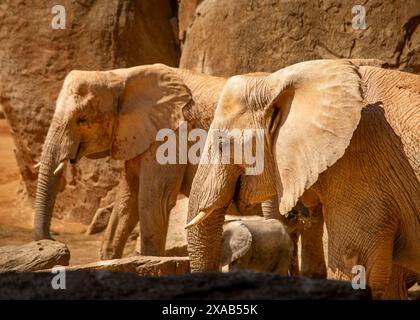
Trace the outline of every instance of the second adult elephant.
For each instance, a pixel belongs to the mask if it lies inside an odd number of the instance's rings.
[[[172,129],[178,136],[180,121],[187,121],[189,129],[197,128],[208,129],[211,122],[219,94],[226,80],[222,78],[208,76],[158,64],[106,71],[73,71],[66,77],[56,104],[56,109],[44,144],[40,162],[36,200],[36,211],[34,225],[35,240],[49,238],[50,223],[62,171],[67,162],[73,164],[83,157],[97,158],[109,155],[114,159],[125,160],[123,176],[118,188],[117,200],[105,236],[100,258],[105,259],[121,257],[126,240],[137,222],[141,220],[141,253],[145,255],[163,255],[167,230],[169,210],[174,206],[178,192],[188,194],[195,171],[195,166],[181,163],[162,165],[157,161],[155,151],[162,142],[155,140],[159,129]]]
[[[159,64],[107,71],[72,71],[66,78],[58,98],[55,112],[43,148],[41,157],[36,198],[36,211],[34,225],[35,240],[49,238],[50,223],[62,170],[69,161],[72,165],[83,157],[98,158],[109,155],[113,158],[125,161],[122,178],[118,187],[117,197],[105,235],[101,250],[101,259],[118,258],[122,256],[124,246],[129,235],[140,220],[141,246],[141,255],[164,255],[169,212],[175,204],[178,192],[188,196],[197,165],[177,158],[174,164],[161,164],[156,157],[156,149],[164,143],[156,140],[156,136],[160,129],[171,130],[177,135],[176,140],[185,139],[186,132],[180,138],[180,130],[191,129],[201,129],[208,131],[220,93],[226,81],[224,78],[214,77],[170,67]],[[187,121],[188,127],[180,127],[181,121]]]

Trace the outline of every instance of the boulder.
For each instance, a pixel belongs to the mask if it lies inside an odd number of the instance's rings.
[[[145,276],[153,276],[176,275],[186,274],[190,272],[189,265],[189,259],[185,257],[174,257],[134,256],[126,258],[110,260],[106,260],[87,264],[71,266],[64,269],[67,271],[91,271],[95,270],[106,271],[112,271],[127,272]],[[46,272],[51,272],[51,270],[42,270]]]
[[[58,265],[65,266],[69,264],[70,257],[70,253],[66,245],[56,241],[48,240],[42,240],[40,241],[32,242],[22,245],[12,245],[0,247],[0,272],[7,272],[14,271],[23,272],[40,270],[54,267]]]
[[[58,14],[52,12],[53,2],[43,1],[26,1],[2,0],[0,6],[0,101],[11,127],[16,149],[16,158],[28,198],[32,201],[36,190],[37,170],[32,167],[39,161],[42,145],[54,110],[55,102],[64,79],[68,72],[74,69],[85,70],[102,70],[134,66],[143,64],[160,63],[176,66],[179,60],[179,50],[176,37],[170,19],[177,16],[171,0],[139,1],[124,0],[103,2],[98,0],[81,1],[63,0],[59,2],[65,9],[66,20],[65,29],[52,29],[52,18]],[[92,160],[83,159],[75,166],[68,166],[63,178],[66,183],[64,191],[58,196],[54,216],[89,224],[95,212],[113,202],[121,164],[110,159]]]
[[[370,1],[364,4],[366,12],[366,29],[353,29],[352,24],[354,3],[340,0],[319,1],[305,0],[300,1],[244,0],[229,1],[219,0],[206,0],[197,6],[194,17],[190,21],[182,51],[180,66],[186,68],[214,75],[225,76],[260,71],[271,72],[292,64],[307,60],[323,58],[374,58],[382,60],[389,67],[411,72],[420,73],[420,4],[419,0],[395,1],[391,6],[387,1],[377,0]],[[187,15],[180,10],[191,12],[191,8],[180,7],[179,17]]]
[[[14,274],[10,273],[0,274],[0,299],[132,299],[146,299],[151,300],[162,299],[166,300],[179,299],[217,299],[221,300],[270,299],[309,299],[313,300],[328,299],[339,299],[358,300],[370,298],[370,290],[354,290],[349,282],[281,276],[267,273],[196,273],[179,276],[149,277],[140,277],[132,274],[119,272],[97,271],[88,272],[80,271],[70,271],[65,274],[66,278],[66,290],[56,290],[52,288],[53,274],[47,272]]]

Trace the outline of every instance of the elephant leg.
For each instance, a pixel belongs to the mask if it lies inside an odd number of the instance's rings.
[[[294,252],[295,250],[290,251],[286,250],[282,250],[279,255],[278,258],[278,262],[273,271],[274,272],[283,275],[289,275],[290,266],[292,261]]]
[[[385,299],[388,290],[388,286],[393,276],[394,277],[394,281],[403,282],[403,272],[394,268],[393,267],[392,257],[393,247],[393,238],[389,237],[389,239],[384,241],[376,246],[377,248],[370,254],[366,264],[366,273],[368,276],[367,283],[370,287],[372,291],[372,297],[375,299]],[[389,294],[394,294],[396,290],[390,288]]]
[[[291,239],[293,243],[293,251],[291,254],[288,252],[280,253],[281,256],[279,262],[274,271],[274,272],[287,275],[289,272],[291,276],[292,275],[298,275],[299,273],[298,245],[299,234],[296,231],[289,234]],[[276,219],[281,221],[287,229],[287,221],[284,216],[280,215],[279,208],[278,197],[276,196],[272,198],[261,203],[261,207],[262,213],[265,219]]]
[[[364,282],[370,287],[373,299],[384,299],[393,271],[393,249],[395,234],[395,227],[391,219],[380,221],[373,219],[366,219],[370,213],[373,217],[374,210],[356,211],[349,209],[343,208],[341,212],[336,211],[333,215],[328,209],[328,214],[324,218],[327,224],[328,236],[328,277],[343,280],[359,280],[365,274]],[[353,274],[352,271],[355,266],[363,267],[364,271],[363,274],[358,267]],[[378,231],[373,235],[371,231],[374,229]],[[386,228],[380,223],[386,224]]]
[[[107,226],[102,244],[100,256],[102,260],[121,258],[128,237],[138,222],[138,167],[139,163],[138,159],[134,159],[126,162],[122,176],[122,179],[118,187],[116,199],[117,199],[111,214],[110,220]]]
[[[300,269],[299,265],[298,246],[299,234],[297,230],[296,230],[291,233],[290,234],[293,244],[293,250],[290,264],[289,269],[289,274],[292,276],[298,276],[299,274],[299,269]]]
[[[311,225],[307,228],[302,228],[301,235],[301,268],[300,275],[315,278],[326,278],[327,274],[323,245],[323,231],[324,221],[322,211],[322,205],[319,203],[318,205],[310,209],[312,217],[311,220]]]
[[[178,193],[179,193],[185,170],[186,165],[169,164],[161,165],[156,161],[154,148],[152,148],[144,154],[143,153],[140,167],[139,180],[138,207],[140,227],[140,254],[150,256],[164,256],[167,232],[168,228],[170,210],[175,206]]]
[[[415,283],[413,281],[416,275],[416,274],[407,270],[401,266],[394,264],[393,267],[392,272],[388,286],[383,296],[383,299],[392,300],[402,299],[407,300],[408,298],[408,288]]]

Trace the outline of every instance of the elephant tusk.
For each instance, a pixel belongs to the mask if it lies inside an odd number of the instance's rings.
[[[34,169],[36,169],[40,168],[41,164],[41,162],[38,162],[35,166],[34,164]]]
[[[67,161],[68,160],[64,160],[61,162],[60,163],[56,169],[55,168],[54,175],[55,175],[59,174],[63,169]]]
[[[206,211],[200,211],[198,215],[191,220],[185,227],[185,229],[188,229],[203,222],[206,218],[208,218],[213,211],[214,210],[210,210]]]

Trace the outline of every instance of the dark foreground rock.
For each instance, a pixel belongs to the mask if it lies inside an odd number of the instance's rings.
[[[370,299],[369,290],[353,290],[351,284],[346,282],[326,280],[318,280],[306,278],[288,277],[265,273],[213,273],[191,274],[179,276],[153,277],[141,277],[131,274],[106,271],[85,272],[75,271],[66,273],[66,290],[53,290],[52,285],[53,278],[58,274],[44,273],[8,273],[0,274],[0,299],[221,299],[225,300],[242,299]]]
[[[47,240],[42,240],[40,241],[32,242],[22,245],[12,245],[0,247],[0,272],[17,271],[22,272],[29,271],[33,271],[51,268],[57,265],[65,266],[69,264],[70,257],[70,253],[66,245],[57,241]]]

